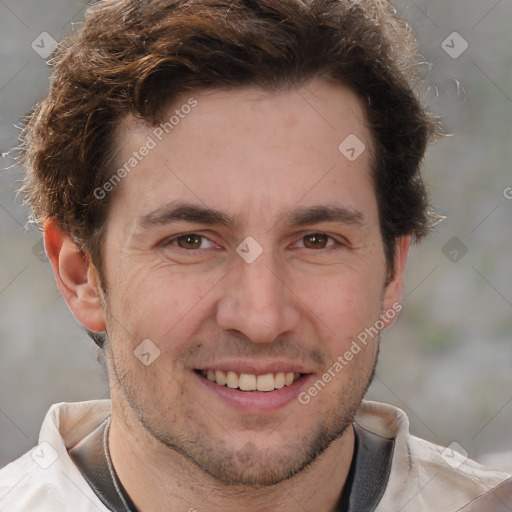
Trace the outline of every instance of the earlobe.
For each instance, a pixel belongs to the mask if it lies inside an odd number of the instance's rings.
[[[95,332],[103,332],[106,328],[103,309],[103,300],[99,277],[96,269],[88,257],[80,251],[68,233],[64,232],[54,219],[48,219],[43,225],[46,251],[53,268],[58,288],[78,322],[88,329]]]
[[[411,242],[411,236],[398,238],[396,242],[394,264],[394,275],[385,288],[383,304],[382,319],[387,327],[393,323],[397,312],[401,310],[401,305],[403,298],[405,268]],[[387,315],[386,312],[393,313]]]

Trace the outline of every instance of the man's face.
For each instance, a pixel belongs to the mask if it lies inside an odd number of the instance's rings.
[[[342,434],[351,421],[371,379],[379,344],[376,334],[349,360],[343,357],[360,333],[375,324],[400,296],[385,286],[386,266],[371,175],[371,140],[360,101],[350,91],[316,80],[296,91],[268,92],[253,88],[193,94],[198,105],[181,110],[180,122],[166,134],[127,118],[116,135],[119,168],[144,146],[153,146],[118,186],[109,219],[104,254],[104,271],[106,284],[109,367],[114,411],[135,429],[143,427],[153,438],[190,459],[219,480],[250,484],[275,484],[300,470]],[[351,150],[338,145],[353,134],[367,147],[355,161]],[[307,391],[330,369],[331,380],[316,393]],[[186,97],[175,105],[167,118],[190,99]],[[342,368],[332,366],[342,356]]]

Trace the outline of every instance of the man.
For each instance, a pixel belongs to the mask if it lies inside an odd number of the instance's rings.
[[[381,331],[394,321],[401,309],[404,270],[411,240],[425,236],[437,218],[430,211],[419,168],[435,124],[414,96],[414,39],[386,1],[367,0],[153,1],[104,0],[90,9],[83,27],[62,43],[55,57],[50,95],[36,108],[23,134],[22,162],[29,170],[23,189],[36,219],[44,227],[46,249],[60,290],[74,315],[105,352],[112,401],[55,405],[44,421],[38,447],[0,471],[1,510],[118,511],[402,511],[511,510],[512,494],[509,475],[483,467],[455,453],[409,435],[405,413],[386,405],[362,401],[375,369]]]

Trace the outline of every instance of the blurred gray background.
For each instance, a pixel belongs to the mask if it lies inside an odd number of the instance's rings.
[[[419,38],[421,53],[430,66],[425,66],[425,82],[420,86],[425,100],[435,112],[443,116],[445,129],[454,135],[429,149],[424,174],[430,183],[433,202],[446,219],[428,240],[414,249],[409,265],[404,310],[397,324],[384,333],[380,364],[368,397],[396,405],[409,413],[412,433],[446,446],[455,441],[475,459],[492,452],[512,452],[512,30],[512,0],[406,0],[393,3],[401,15],[408,19]],[[23,172],[6,153],[17,144],[18,128],[24,115],[47,92],[49,71],[45,62],[55,40],[61,40],[83,16],[86,3],[69,0],[0,0],[0,169],[0,355],[0,467],[36,444],[40,425],[49,406],[54,403],[108,397],[107,380],[94,345],[72,317],[56,289],[51,269],[42,252],[42,236],[34,227],[26,227],[28,213],[16,191]],[[495,464],[512,465],[511,460]]]

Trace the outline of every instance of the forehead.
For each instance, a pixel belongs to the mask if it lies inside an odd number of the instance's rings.
[[[160,203],[181,199],[191,200],[238,216],[253,211],[278,214],[304,200],[314,203],[368,201],[374,197],[371,175],[372,155],[372,139],[366,124],[366,114],[360,99],[349,89],[315,80],[300,88],[276,91],[248,88],[228,90],[211,90],[181,96],[166,113],[162,124],[150,127],[130,116],[118,126],[115,138],[117,168],[131,167],[119,184],[115,204],[126,202],[131,205],[133,214],[144,215]],[[361,210],[356,205],[346,204],[350,208]]]

